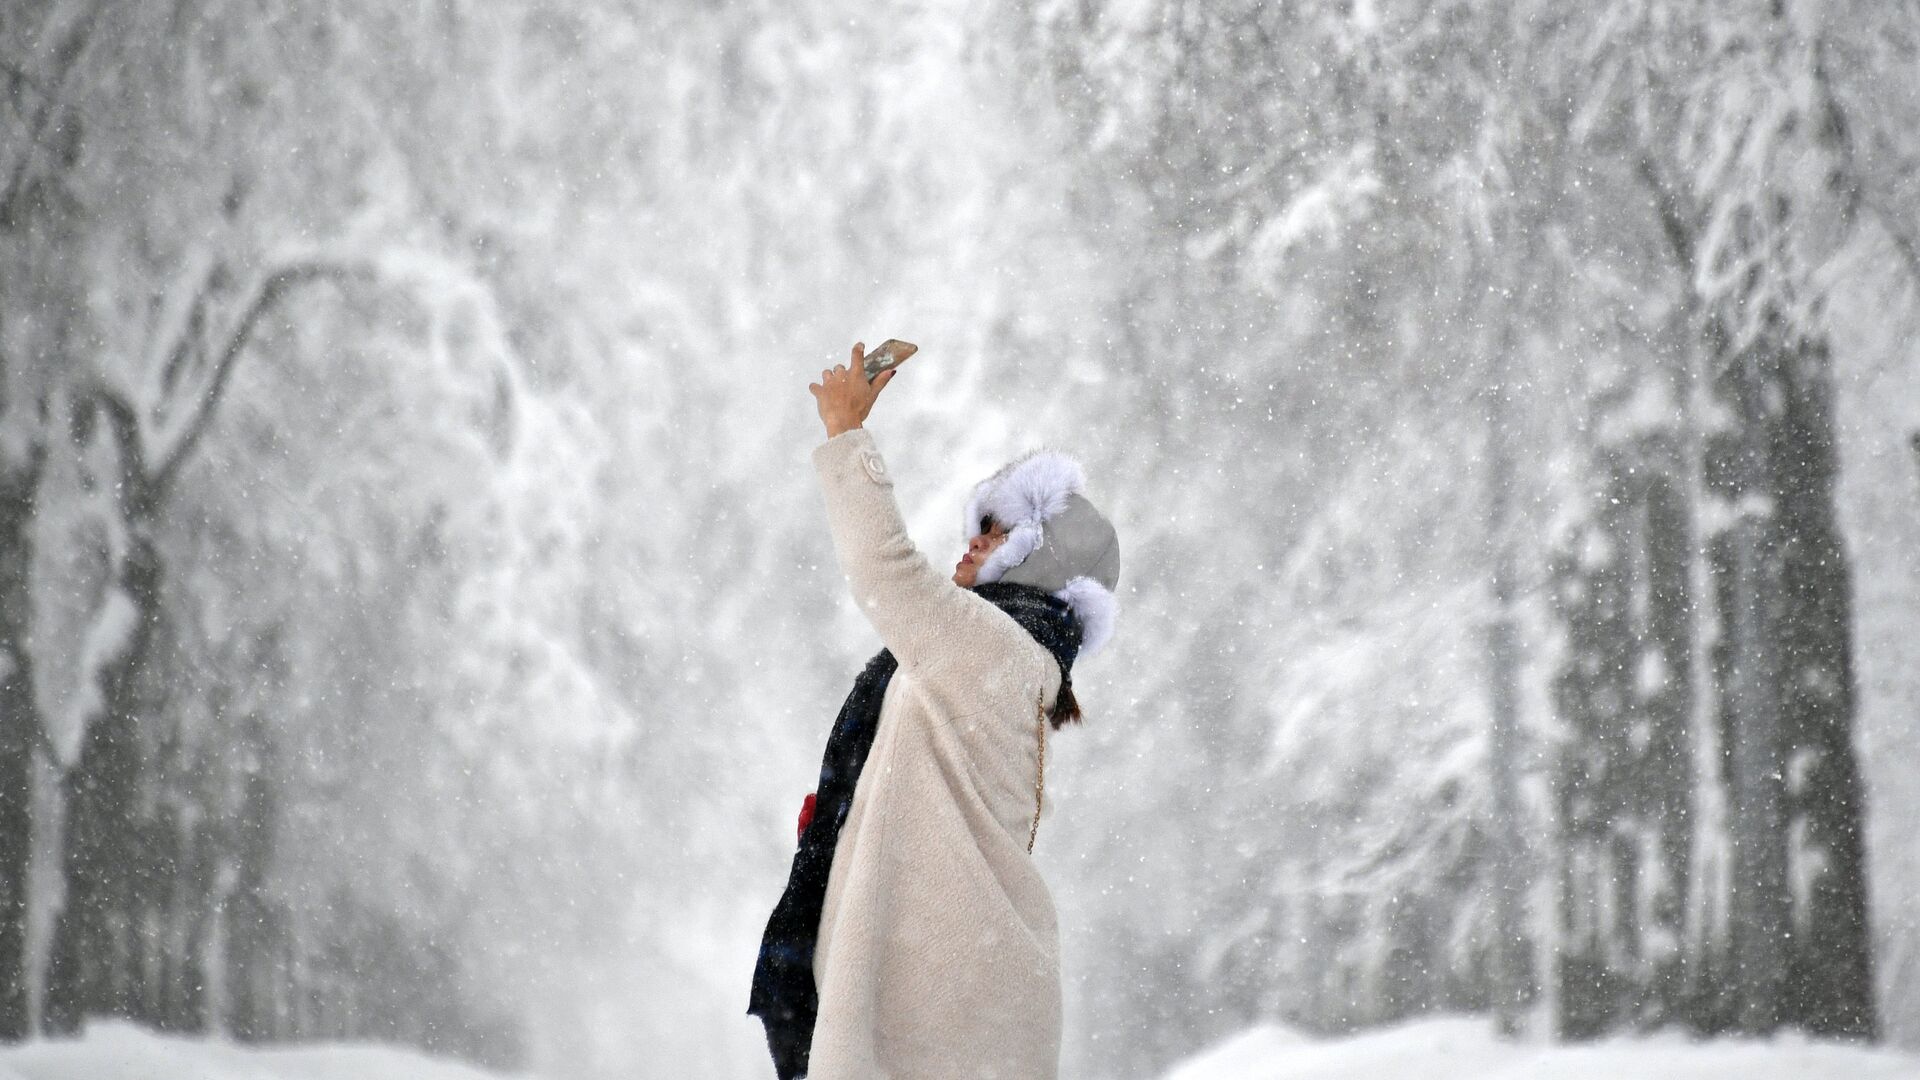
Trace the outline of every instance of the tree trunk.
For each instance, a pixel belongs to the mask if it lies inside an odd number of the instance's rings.
[[[1771,457],[1777,487],[1782,558],[1779,690],[1786,755],[1789,880],[1795,905],[1787,1013],[1813,1034],[1874,1038],[1877,1033],[1867,903],[1861,784],[1851,741],[1855,698],[1851,649],[1852,607],[1848,564],[1835,521],[1834,492],[1836,465],[1830,354],[1823,341],[1803,341],[1786,354],[1782,377],[1787,391]]]
[[[62,864],[67,899],[55,927],[47,1000],[48,1028],[72,1033],[87,1015],[110,1015],[158,1024],[146,973],[155,919],[167,892],[158,867],[168,853],[155,848],[166,839],[155,835],[147,811],[149,750],[142,744],[157,716],[147,669],[159,624],[161,568],[149,521],[129,522],[129,544],[115,585],[135,609],[128,642],[113,665],[101,673],[103,712],[87,727],[78,763],[67,773],[63,787],[68,816]]]
[[[1852,740],[1854,702],[1850,584],[1834,511],[1835,464],[1830,355],[1823,339],[1790,337],[1775,323],[1728,364],[1723,378],[1738,428],[1723,450],[1720,473],[1739,516],[1720,558],[1728,579],[1720,591],[1725,623],[1732,629],[1723,663],[1731,802],[1730,972],[1734,996],[1728,1023],[1748,1033],[1794,1024],[1817,1034],[1874,1037],[1878,1031],[1868,933],[1862,796]]]
[[[1683,656],[1689,691],[1686,723],[1692,743],[1689,812],[1692,825],[1684,927],[1683,1022],[1697,1032],[1711,1032],[1724,1028],[1734,988],[1727,928],[1731,876],[1729,734],[1722,721],[1726,687],[1723,659],[1726,638],[1723,607],[1717,600],[1720,575],[1717,545],[1697,508],[1713,505],[1712,477],[1708,459],[1709,418],[1719,412],[1712,382],[1702,371],[1717,358],[1700,346],[1694,310],[1683,303],[1668,322],[1672,354],[1682,358],[1676,391],[1682,407],[1679,501],[1686,510],[1681,548],[1684,553],[1687,627]]]
[[[1657,1026],[1684,1018],[1688,1005],[1690,951],[1686,910],[1695,869],[1693,855],[1697,822],[1692,811],[1696,781],[1693,724],[1696,689],[1690,651],[1694,633],[1692,571],[1693,514],[1676,445],[1663,439],[1660,451],[1669,468],[1648,472],[1637,487],[1640,565],[1636,568],[1634,603],[1637,643],[1633,684],[1636,727],[1629,738],[1645,737],[1635,756],[1635,785],[1642,809],[1641,834],[1648,870],[1658,877],[1642,894],[1641,977],[1645,997],[1637,1012],[1640,1026]]]
[[[1780,376],[1782,349],[1777,341],[1763,338],[1728,359],[1722,373],[1734,418],[1726,471],[1735,521],[1725,542],[1723,583],[1719,591],[1728,626],[1724,723],[1729,751],[1731,874],[1729,896],[1730,974],[1740,989],[1729,1021],[1735,1031],[1766,1035],[1786,1021],[1791,931],[1786,804],[1787,763],[1778,686],[1781,568],[1771,431],[1786,390]]]
[[[1592,1037],[1624,1026],[1654,1027],[1680,1017],[1687,1003],[1687,907],[1694,841],[1691,640],[1690,513],[1685,494],[1684,441],[1668,416],[1645,422],[1669,383],[1657,370],[1624,373],[1596,396],[1592,466],[1597,478],[1587,517],[1556,558],[1557,610],[1568,635],[1567,655],[1554,683],[1556,709],[1573,733],[1562,752],[1557,820],[1563,846],[1560,878],[1562,954],[1558,974],[1556,1029],[1566,1038]]]
[[[271,1040],[280,1034],[285,1020],[281,988],[295,973],[281,968],[280,959],[287,942],[286,921],[267,895],[267,874],[271,863],[279,801],[275,783],[279,767],[264,719],[250,714],[241,724],[237,805],[231,813],[230,835],[223,846],[233,875],[219,914],[224,924],[224,983],[228,989],[219,1026],[242,1041]]]
[[[28,1036],[28,982],[26,947],[32,841],[33,757],[43,735],[35,694],[31,658],[26,647],[30,616],[31,525],[44,465],[44,452],[37,450],[23,466],[0,474],[0,1040],[16,1040]]]
[[[1489,391],[1486,513],[1493,614],[1486,631],[1490,717],[1488,752],[1493,824],[1493,938],[1489,957],[1493,1004],[1500,1032],[1513,1038],[1523,1033],[1525,1004],[1531,999],[1530,965],[1524,953],[1525,936],[1519,899],[1527,890],[1523,865],[1517,767],[1520,754],[1518,725],[1519,661],[1513,614],[1517,573],[1509,519],[1514,456],[1507,397],[1510,392],[1506,376],[1513,344],[1510,330],[1494,347]]]

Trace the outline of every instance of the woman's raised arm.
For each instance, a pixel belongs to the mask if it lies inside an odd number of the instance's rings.
[[[820,478],[837,555],[856,602],[900,664],[938,682],[948,659],[984,656],[986,651],[1024,640],[1024,632],[998,608],[936,571],[910,541],[893,495],[893,481],[871,435],[861,424],[898,369],[888,369],[869,382],[863,371],[863,346],[854,344],[849,364],[823,370],[820,383],[809,385],[829,439],[813,451],[813,461]]]

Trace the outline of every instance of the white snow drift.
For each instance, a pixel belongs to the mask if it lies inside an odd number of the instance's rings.
[[[1175,1067],[1164,1080],[1512,1080],[1917,1080],[1920,1076],[1920,1055],[1782,1035],[1770,1040],[1734,1039],[1692,1040],[1679,1033],[1617,1038],[1586,1044],[1507,1043],[1496,1038],[1490,1021],[1474,1018],[1429,1019],[1349,1038],[1318,1040],[1276,1025],[1254,1027]]]
[[[504,1080],[503,1075],[427,1056],[412,1050],[367,1044],[316,1043],[297,1046],[264,1048],[202,1038],[161,1035],[125,1022],[93,1022],[81,1038],[40,1041],[0,1048],[0,1080]]]

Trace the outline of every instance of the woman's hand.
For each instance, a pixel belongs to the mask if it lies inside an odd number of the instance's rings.
[[[829,439],[863,424],[879,393],[890,381],[897,369],[885,370],[870,383],[866,378],[863,370],[864,348],[862,343],[856,343],[852,348],[850,364],[823,370],[820,383],[809,384],[809,390],[816,399],[818,411]]]

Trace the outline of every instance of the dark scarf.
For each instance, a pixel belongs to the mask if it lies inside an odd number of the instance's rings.
[[[883,650],[869,661],[840,709],[828,740],[819,777],[814,815],[793,858],[788,884],[766,925],[754,975],[748,1013],[762,1018],[779,1080],[789,1080],[806,1074],[818,1003],[812,963],[834,850],[876,731],[884,694],[898,663],[890,651]],[[1058,660],[1062,675],[1062,698],[1069,689],[1071,666],[1082,641],[1082,629],[1065,602],[1036,587],[995,581],[973,589],[1012,617]]]

